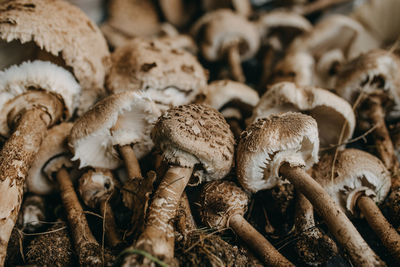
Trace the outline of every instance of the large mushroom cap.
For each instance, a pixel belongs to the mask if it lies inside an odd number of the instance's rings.
[[[78,8],[65,1],[57,0],[14,0],[10,1],[1,1],[0,6],[0,39],[8,43],[13,41],[17,41],[23,44],[28,43],[33,43],[39,48],[45,51],[55,57],[62,57],[66,66],[71,68],[75,76],[84,90],[81,100],[80,109],[85,110],[94,103],[98,96],[104,94],[104,78],[109,62],[109,52],[105,39],[95,24]],[[8,67],[0,62],[0,69]],[[8,62],[8,64],[22,63],[20,62]],[[24,51],[25,47],[22,45],[20,51]],[[6,49],[5,53],[9,53]]]
[[[321,147],[327,147],[330,145],[337,145],[339,141],[343,143],[350,139],[353,133],[355,126],[355,115],[351,106],[347,101],[332,93],[324,89],[313,87],[299,87],[292,83],[286,82],[273,85],[261,98],[258,104],[253,110],[253,117],[248,121],[253,122],[259,118],[268,116],[271,114],[277,114],[290,111],[306,113],[311,116],[317,121],[319,133],[319,138]],[[342,138],[340,138],[343,127],[345,127]]]
[[[256,192],[260,190],[272,188],[273,186],[277,185],[280,179],[279,174],[279,169],[281,165],[287,162],[292,166],[302,166],[309,168],[318,161],[318,156],[319,144],[317,123],[312,117],[299,113],[289,112],[277,115],[271,115],[268,117],[259,119],[248,127],[242,134],[237,150],[237,170],[238,180],[245,189],[252,192]]]
[[[229,127],[225,120],[219,112],[209,106],[196,104],[191,104],[172,108],[165,112],[159,119],[153,129],[152,134],[152,138],[156,146],[160,147],[163,152],[163,157],[172,164],[178,164],[183,167],[192,167],[197,164],[201,165],[201,170],[195,170],[194,173],[200,180],[205,179],[206,181],[219,179],[228,174],[233,164],[234,144],[234,139]]]
[[[207,81],[207,76],[206,72],[194,56],[187,51],[176,49],[165,43],[157,40],[147,41],[140,39],[135,39],[115,51],[112,56],[113,63],[106,80],[107,88],[110,92],[114,93],[124,91],[133,91],[144,90],[157,103],[168,105],[178,105],[190,103],[203,89],[206,85]]]
[[[114,146],[121,145],[135,144],[133,148],[136,155],[139,159],[150,151],[153,146],[150,136],[150,132],[155,122],[161,113],[158,108],[146,94],[131,91],[111,95],[100,101],[76,121],[69,137],[69,145],[74,154],[73,160],[80,160],[80,168],[87,166],[112,169],[118,167],[122,162]]]
[[[64,104],[64,117],[69,118],[74,112],[78,105],[81,92],[81,87],[76,81],[71,73],[64,69],[50,62],[39,61],[25,62],[18,66],[13,66],[5,70],[0,72],[0,134],[7,136],[10,131],[7,121],[8,112],[16,107],[14,106],[19,104],[18,101],[12,101],[17,97],[31,90],[47,91],[54,94],[62,100]]]
[[[356,214],[354,209],[356,196],[358,193],[362,193],[373,198],[376,203],[382,202],[388,193],[391,185],[390,174],[379,159],[369,153],[355,149],[347,149],[337,153],[335,160],[335,164],[333,164],[334,155],[330,154],[326,154],[321,157],[320,161],[313,169],[314,178],[320,183],[329,194],[340,206],[344,212],[351,216],[355,216]],[[332,178],[332,168],[334,168],[334,175]]]
[[[242,61],[251,58],[258,50],[260,44],[259,35],[256,26],[245,18],[227,9],[221,9],[216,11],[208,13],[198,20],[194,25],[191,31],[191,33],[196,39],[201,41],[201,50],[204,57],[210,61],[219,61],[224,55],[224,50],[230,46],[233,42],[239,42],[239,51]]]
[[[246,193],[232,182],[226,181],[213,181],[206,184],[201,191],[200,202],[200,215],[203,222],[210,227],[221,229],[228,227],[230,216],[238,214],[244,216],[249,202],[249,198]]]

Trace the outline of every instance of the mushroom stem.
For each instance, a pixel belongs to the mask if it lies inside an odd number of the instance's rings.
[[[264,264],[268,266],[295,266],[279,253],[266,238],[262,235],[250,224],[240,214],[236,214],[229,218],[228,226],[247,244],[260,256]]]
[[[243,130],[239,123],[237,119],[233,118],[228,118],[226,119],[234,136],[235,140],[239,140],[240,138],[240,136]]]
[[[104,221],[103,221],[107,240],[110,247],[115,248],[119,246],[122,242],[120,234],[118,233],[114,217],[114,214],[112,210],[111,206],[107,200],[104,200],[100,202],[100,211],[102,216],[104,216]]]
[[[287,162],[280,167],[279,171],[282,176],[290,181],[295,187],[299,191],[311,202],[316,210],[323,219],[331,232],[340,244],[348,253],[353,264],[357,266],[386,266],[368,245],[351,222],[335,202],[323,188],[320,184],[316,181],[300,167],[292,167]]]
[[[135,153],[131,145],[125,145],[119,147],[120,152],[125,164],[128,173],[129,179],[143,178],[141,171],[139,163]]]
[[[4,264],[7,249],[7,245],[13,228],[15,224],[22,202],[23,189],[27,173],[41,144],[51,120],[49,114],[44,110],[40,108],[34,108],[25,112],[19,120],[16,129],[4,145],[0,153],[0,244],[0,267]]]
[[[227,54],[229,67],[230,67],[233,80],[244,83],[245,82],[245,78],[241,64],[240,53],[239,48],[239,44],[237,41],[237,43],[230,45],[227,49]]]
[[[56,178],[60,188],[61,199],[65,208],[72,235],[74,242],[75,249],[78,255],[80,266],[102,266],[101,248],[92,234],[81,205],[79,201],[68,173],[65,168],[61,168],[56,174]]]
[[[383,215],[380,210],[375,203],[370,197],[364,196],[360,196],[357,200],[357,205],[361,212],[365,217],[368,223],[373,230],[377,235],[393,257],[400,264],[400,236],[394,228],[386,219]]]

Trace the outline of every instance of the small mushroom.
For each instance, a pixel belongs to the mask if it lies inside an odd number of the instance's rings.
[[[45,201],[43,197],[37,195],[29,194],[24,198],[18,218],[17,225],[21,226],[21,230],[28,233],[33,233],[43,227],[43,222],[45,222],[46,216],[45,205]]]
[[[318,165],[316,165],[313,172],[315,178],[324,188],[347,215],[351,217],[355,217],[364,216],[370,226],[374,231],[396,261],[400,263],[400,236],[390,223],[385,218],[377,206],[378,204],[383,202],[389,191],[391,182],[389,173],[381,161],[370,154],[360,150],[352,149],[347,149],[338,153],[334,160],[334,156],[331,154],[324,155]],[[333,164],[336,172],[334,177],[330,176],[331,170]]]
[[[253,57],[258,50],[260,44],[260,40],[256,26],[245,18],[232,12],[231,10],[223,9],[208,13],[201,18],[192,26],[191,33],[198,42],[200,47],[201,52],[205,59],[212,62],[219,61],[226,57],[231,70],[233,80],[244,82],[245,78],[240,62]]]
[[[220,230],[226,228],[231,228],[245,243],[251,247],[262,260],[265,265],[270,266],[295,266],[288,260],[262,235],[249,223],[243,217],[247,209],[249,199],[245,192],[238,187],[233,182],[223,181],[214,181],[204,185],[200,198],[200,213],[202,221],[210,227]]]
[[[384,266],[384,264],[370,248],[347,217],[329,195],[303,168],[309,168],[317,162],[319,145],[317,123],[312,117],[298,113],[287,112],[279,115],[272,115],[268,117],[259,119],[247,128],[241,137],[237,152],[237,170],[238,180],[245,189],[251,192],[272,188],[283,179],[289,180],[299,192],[303,194],[313,205],[315,209],[323,219],[338,242],[347,250],[354,265]]]

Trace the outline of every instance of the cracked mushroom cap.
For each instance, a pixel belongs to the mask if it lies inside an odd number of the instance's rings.
[[[8,43],[15,41],[25,44],[34,43],[36,47],[41,49],[46,52],[49,58],[62,57],[66,67],[71,68],[74,75],[81,85],[83,89],[80,106],[80,110],[84,110],[91,106],[100,95],[104,95],[104,79],[109,62],[109,52],[105,39],[95,24],[78,8],[65,1],[57,0],[14,0],[8,1],[0,2],[0,39]],[[18,53],[26,52],[24,46],[22,46]],[[0,69],[8,67],[0,63]],[[11,64],[22,63],[20,62],[11,62]]]
[[[248,127],[242,134],[238,145],[236,158],[238,179],[243,188],[251,192],[256,192],[260,190],[271,188],[280,183],[279,169],[283,163],[288,163],[292,166],[302,166],[309,169],[314,163],[318,162],[318,156],[319,144],[317,123],[312,117],[300,113],[288,112],[277,115],[271,115],[268,117],[259,119]]]
[[[111,93],[115,93],[123,91],[133,91],[144,90],[157,104],[168,105],[178,105],[190,103],[207,85],[207,73],[193,55],[186,51],[174,48],[164,42],[156,40],[148,41],[141,39],[136,39],[131,41],[124,46],[117,49],[112,56],[112,66],[106,80],[107,88]]]
[[[69,156],[70,155],[67,144],[67,138],[74,123],[62,123],[49,129],[46,136],[30,169],[29,170],[26,181],[28,191],[40,195],[46,195],[55,192],[57,188],[57,186],[52,178],[52,174],[56,172],[63,167],[71,167],[72,163]]]
[[[190,104],[171,108],[167,111],[159,118],[152,131],[151,136],[154,142],[163,152],[163,156],[170,164],[177,164],[183,167],[193,167],[198,164],[201,169],[195,168],[193,175],[198,178],[200,182],[204,180],[208,181],[220,179],[227,175],[233,166],[234,146],[235,141],[232,133],[228,125],[222,115],[214,109],[206,105],[194,104]]]
[[[115,148],[116,145],[124,146],[122,145],[134,144],[133,149],[138,159],[142,157],[152,149],[153,143],[149,136],[154,123],[161,114],[159,109],[146,94],[131,91],[111,95],[100,101],[87,112],[77,119],[71,131],[69,138],[69,146],[74,155],[73,160],[80,160],[80,168],[87,166],[98,168],[116,169],[122,162]]]
[[[339,95],[348,101],[354,103],[362,91],[365,97],[371,94],[377,94],[389,99],[386,109],[390,112],[389,117],[399,117],[400,103],[400,75],[399,71],[400,67],[400,58],[394,54],[384,50],[377,49],[362,55],[343,66],[341,71],[338,76],[338,81],[335,89],[338,95]]]
[[[356,201],[358,194],[363,194],[372,198],[377,203],[381,203],[389,192],[391,184],[390,172],[385,168],[383,163],[376,157],[366,152],[355,149],[347,149],[338,152],[334,167],[334,175],[332,179],[333,160],[334,154],[326,154],[321,158],[319,163],[313,167],[313,177],[318,181],[341,208],[348,216],[358,216],[355,211]]]
[[[203,222],[205,224],[209,227],[214,228],[221,229],[229,227],[229,219],[234,215],[238,214],[242,216],[246,213],[249,201],[248,195],[239,187],[234,182],[226,181],[213,181],[208,183],[202,188],[200,198],[200,215]]]
[[[277,114],[290,111],[306,113],[314,118],[317,122],[319,133],[320,147],[329,147],[329,145],[336,145],[340,142],[346,142],[353,134],[355,126],[355,115],[351,106],[346,100],[324,89],[313,87],[300,87],[288,82],[283,82],[274,85],[262,96],[258,104],[253,110],[253,114],[249,121],[253,122],[260,118],[269,116],[271,114]],[[342,129],[346,123],[346,127],[341,140],[339,141]]]
[[[191,34],[200,44],[200,49],[204,57],[209,61],[217,61],[224,57],[225,51],[230,45],[236,42],[239,42],[239,51],[241,60],[246,60],[254,56],[260,45],[260,39],[256,26],[245,18],[227,9],[221,9],[216,11],[208,13],[199,19],[194,25],[191,30]]]
[[[46,91],[55,95],[63,101],[64,105],[64,118],[68,119],[74,112],[78,105],[81,92],[81,88],[71,73],[63,68],[52,63],[37,60],[32,62],[25,62],[18,66],[12,66],[4,71],[0,71],[0,134],[7,137],[10,131],[7,121],[7,116],[11,110],[25,104],[18,101],[17,97],[31,90]]]

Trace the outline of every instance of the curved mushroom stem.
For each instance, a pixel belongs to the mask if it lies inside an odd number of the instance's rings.
[[[341,246],[347,250],[353,264],[357,266],[386,266],[368,245],[351,222],[325,190],[308,174],[300,167],[291,167],[287,162],[280,167],[280,174],[291,182],[295,187],[299,191],[311,202],[318,213],[323,218],[329,229]]]
[[[234,118],[227,118],[226,120],[229,125],[232,132],[234,136],[235,140],[237,140],[238,141],[243,130],[238,120]]]
[[[264,264],[268,266],[295,266],[279,253],[266,238],[262,235],[239,214],[234,214],[236,215],[231,216],[228,223],[228,226],[247,244],[260,256]]]
[[[239,49],[239,43],[237,42],[228,47],[227,50],[227,56],[229,67],[230,67],[233,80],[244,83],[245,82],[245,78],[241,64],[240,54]]]
[[[119,147],[120,153],[123,159],[128,173],[129,179],[143,178],[141,171],[139,163],[134,151],[131,145],[125,145]]]
[[[393,257],[400,264],[400,236],[394,228],[386,219],[383,215],[380,210],[375,203],[370,197],[364,196],[360,196],[357,200],[357,205],[361,212],[365,217],[368,223],[373,230],[377,235]]]
[[[75,249],[78,255],[80,266],[102,266],[101,248],[92,234],[87,222],[86,218],[71,181],[69,174],[65,168],[61,168],[56,174],[56,178],[60,188],[61,199],[65,208],[72,235],[74,242]]]
[[[297,196],[295,214],[295,225],[297,234],[300,234],[300,238],[297,242],[295,248],[296,251],[302,260],[309,265],[319,265],[325,263],[333,256],[339,252],[334,241],[326,235],[324,234],[316,227],[314,219],[314,212],[312,204],[305,198],[303,194],[299,193]]]
[[[104,225],[106,238],[108,243],[110,247],[115,248],[119,247],[122,243],[121,237],[117,230],[117,228],[114,217],[114,214],[112,210],[111,206],[107,200],[107,199],[100,201],[100,210],[101,214],[104,218]]]

